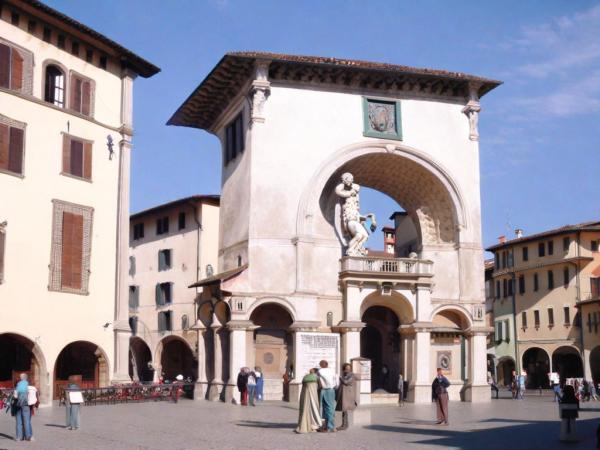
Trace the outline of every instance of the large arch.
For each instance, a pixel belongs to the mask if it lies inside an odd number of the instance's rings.
[[[20,334],[8,332],[0,334],[0,387],[7,388],[12,388],[18,380],[19,374],[24,372],[28,374],[30,382],[38,387],[43,404],[49,399],[49,390],[46,361],[42,351],[38,344],[30,339]]]
[[[376,306],[380,306],[385,307],[394,312],[401,324],[408,324],[414,322],[416,317],[413,306],[409,300],[404,296],[396,291],[392,291],[390,295],[384,295],[379,292],[374,292],[365,297],[360,306],[360,316],[362,317],[369,308]]]
[[[472,327],[473,323],[471,315],[462,305],[444,305],[434,309],[431,314],[431,321],[435,323],[437,317],[438,321],[442,316],[449,326],[462,330],[466,330]]]
[[[512,371],[516,370],[516,364],[514,358],[508,356],[504,356],[499,359],[496,367],[497,379],[496,379],[498,386],[510,386],[512,381]]]
[[[54,398],[58,400],[62,388],[71,382],[75,382],[83,388],[95,388],[105,386],[109,384],[110,377],[109,368],[109,361],[104,350],[94,343],[87,341],[75,341],[66,345],[61,351],[56,359],[54,371]]]
[[[578,349],[572,346],[561,346],[554,350],[552,354],[552,371],[559,373],[561,384],[568,378],[582,378],[584,375],[582,359]]]
[[[131,379],[142,382],[150,382],[153,380],[154,370],[152,367],[152,356],[150,348],[142,338],[138,337],[133,337],[130,339],[129,362],[129,375]]]
[[[279,302],[271,301],[266,301],[252,308],[249,318],[256,327],[253,334],[254,366],[259,367],[264,376],[264,400],[289,400],[289,384],[282,379],[282,375],[294,369],[291,364],[292,344],[289,329],[295,319],[288,309]]]
[[[188,341],[179,336],[173,335],[169,335],[160,340],[156,348],[154,360],[160,362],[161,372],[162,379],[173,381],[177,375],[182,375],[186,378],[191,378],[194,382],[197,378],[197,371],[198,367],[196,358],[193,349]]]
[[[275,304],[281,307],[291,318],[293,323],[295,321],[297,316],[296,311],[294,305],[290,301],[283,297],[277,297],[269,296],[267,297],[260,297],[255,300],[252,304],[249,309],[247,315],[251,318],[254,311],[264,305],[269,304]]]
[[[422,245],[456,242],[460,241],[458,231],[470,228],[463,197],[460,192],[457,184],[439,164],[423,153],[415,149],[393,142],[382,141],[377,143],[370,142],[353,144],[339,150],[324,162],[307,185],[299,204],[296,227],[298,236],[310,236],[316,234],[315,225],[318,204],[322,210],[327,221],[333,221],[331,203],[336,200],[333,190],[342,172],[349,171],[354,174],[356,183],[384,192],[399,203],[412,218],[421,236]]]
[[[544,349],[537,347],[531,347],[524,351],[522,355],[522,368],[527,372],[526,385],[527,389],[544,388],[549,388],[549,379],[548,374],[550,371],[550,359],[548,354]]]

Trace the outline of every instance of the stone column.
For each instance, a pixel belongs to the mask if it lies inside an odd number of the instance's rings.
[[[399,331],[401,335],[405,337],[407,346],[411,347],[411,351],[410,372],[404,375],[408,377],[409,387],[408,400],[415,403],[431,403],[431,382],[434,375],[430,367],[431,348],[430,341],[430,331],[432,324],[429,322],[417,322],[408,326],[404,325],[400,326]]]
[[[128,299],[129,291],[127,278],[129,259],[129,214],[130,192],[130,164],[132,143],[131,138],[133,134],[132,123],[133,81],[136,75],[126,70],[122,76],[121,89],[121,123],[118,162],[118,182],[117,205],[116,238],[115,290],[115,318],[113,326],[113,331],[115,335],[115,348],[113,382],[130,382],[128,371],[129,365],[129,351],[131,332],[129,324],[129,312]]]
[[[240,393],[237,388],[237,376],[241,368],[247,366],[246,353],[246,331],[254,325],[251,321],[241,320],[232,320],[227,323],[227,329],[230,330],[229,341],[230,347],[229,358],[230,376],[226,388],[226,402],[230,399],[232,403],[237,404],[241,403]]]
[[[350,362],[354,358],[360,357],[360,332],[365,327],[365,323],[358,321],[343,321],[338,326],[333,328],[333,331],[341,333],[341,357],[342,363]]]
[[[222,370],[223,362],[222,358],[221,339],[219,332],[223,327],[216,315],[213,315],[213,321],[210,327],[213,333],[213,345],[214,375],[209,387],[208,396],[208,400],[215,401],[220,400],[220,396],[224,383],[222,379]]]
[[[487,327],[476,328],[467,331],[468,341],[468,382],[465,389],[465,401],[476,402],[487,402],[491,401],[490,387],[487,382],[487,344],[486,342],[487,336],[492,329]]]
[[[361,322],[362,316],[361,318],[360,308],[363,298],[363,296],[361,292],[362,288],[360,285],[348,282],[346,282],[345,291],[344,320],[348,322]]]
[[[206,352],[204,335],[206,331],[206,328],[202,322],[198,320],[191,328],[197,332],[197,359],[198,363],[197,370],[198,371],[194,395],[194,400],[199,400],[204,399],[207,389],[206,366]]]

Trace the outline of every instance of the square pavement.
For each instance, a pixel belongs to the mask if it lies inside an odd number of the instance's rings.
[[[280,402],[261,403],[255,408],[203,401],[182,400],[177,404],[166,402],[93,406],[82,407],[80,431],[69,431],[64,428],[65,407],[54,406],[40,409],[33,418],[34,442],[14,442],[15,420],[8,414],[0,414],[0,449],[112,449],[161,449],[317,449],[449,449],[490,450],[596,448],[596,428],[600,423],[600,402],[584,402],[577,423],[577,431],[580,442],[576,444],[565,444],[558,441],[560,425],[557,406],[548,394],[529,393],[523,401],[511,400],[504,391],[500,399],[484,405],[456,402],[450,402],[450,426],[435,426],[435,406],[406,404],[401,407],[395,405],[371,406],[371,424],[357,425],[346,431],[328,434],[316,433],[298,435],[293,432],[297,422],[298,410],[294,405]],[[341,416],[336,412],[336,423],[341,424]]]

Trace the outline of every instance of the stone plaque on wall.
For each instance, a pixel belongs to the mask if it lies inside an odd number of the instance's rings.
[[[450,374],[452,371],[452,351],[437,351],[437,367],[441,368],[445,374]]]
[[[323,333],[299,332],[297,338],[298,347],[296,350],[298,367],[296,369],[296,375],[300,378],[307,374],[311,368],[319,367],[319,362],[325,359],[338,375],[340,371],[340,336],[336,333]]]

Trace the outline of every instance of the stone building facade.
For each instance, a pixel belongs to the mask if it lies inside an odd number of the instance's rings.
[[[214,134],[222,143],[223,155],[218,274],[194,284],[203,288],[198,307],[198,348],[208,357],[200,358],[199,379],[206,380],[208,398],[236,399],[235,378],[240,366],[260,366],[266,374],[269,392],[295,400],[308,360],[327,348],[334,351],[339,338],[339,354],[332,352],[331,361],[338,371],[342,361],[355,360],[362,373],[364,402],[395,391],[399,372],[409,381],[409,400],[430,403],[431,383],[436,367],[441,365],[452,382],[451,398],[478,401],[490,400],[486,377],[486,339],[490,329],[485,325],[483,263],[480,217],[478,119],[481,97],[500,84],[496,81],[458,73],[358,61],[249,52],[227,54],[170,119],[168,124],[200,128]],[[419,236],[413,258],[347,257],[345,241],[337,231],[336,186],[345,171],[353,174],[355,183],[384,192],[398,202],[410,218]]]
[[[600,222],[589,222],[575,225],[569,225],[528,236],[520,235],[514,239],[502,242],[489,248],[494,254],[495,262],[493,275],[494,285],[494,304],[497,365],[506,364],[528,373],[528,387],[549,387],[548,372],[558,372],[561,379],[579,377],[600,377],[600,351],[597,330],[600,317],[595,311],[599,293],[594,290],[600,270],[600,254],[597,249],[600,238]]]
[[[198,280],[212,275],[218,264],[219,196],[196,195],[153,207],[132,215],[130,221],[129,289],[129,316],[132,332],[129,374],[133,380],[148,381],[157,380],[162,375],[165,380],[173,380],[178,374],[197,380],[197,332],[193,327],[196,321],[196,310],[195,301],[199,291],[187,287]]]
[[[126,280],[118,276],[122,267],[126,271],[128,242],[129,170],[132,133],[132,86],[136,76],[150,77],[159,71],[157,67],[86,26],[37,1],[6,0],[0,3],[0,193],[0,307],[7,313],[0,324],[0,387],[11,387],[20,372],[28,372],[33,383],[38,386],[43,404],[57,397],[61,387],[73,376],[84,386],[102,386],[114,379],[127,379],[128,309],[115,311],[119,296],[127,293]],[[115,336],[127,345],[115,350]]]

